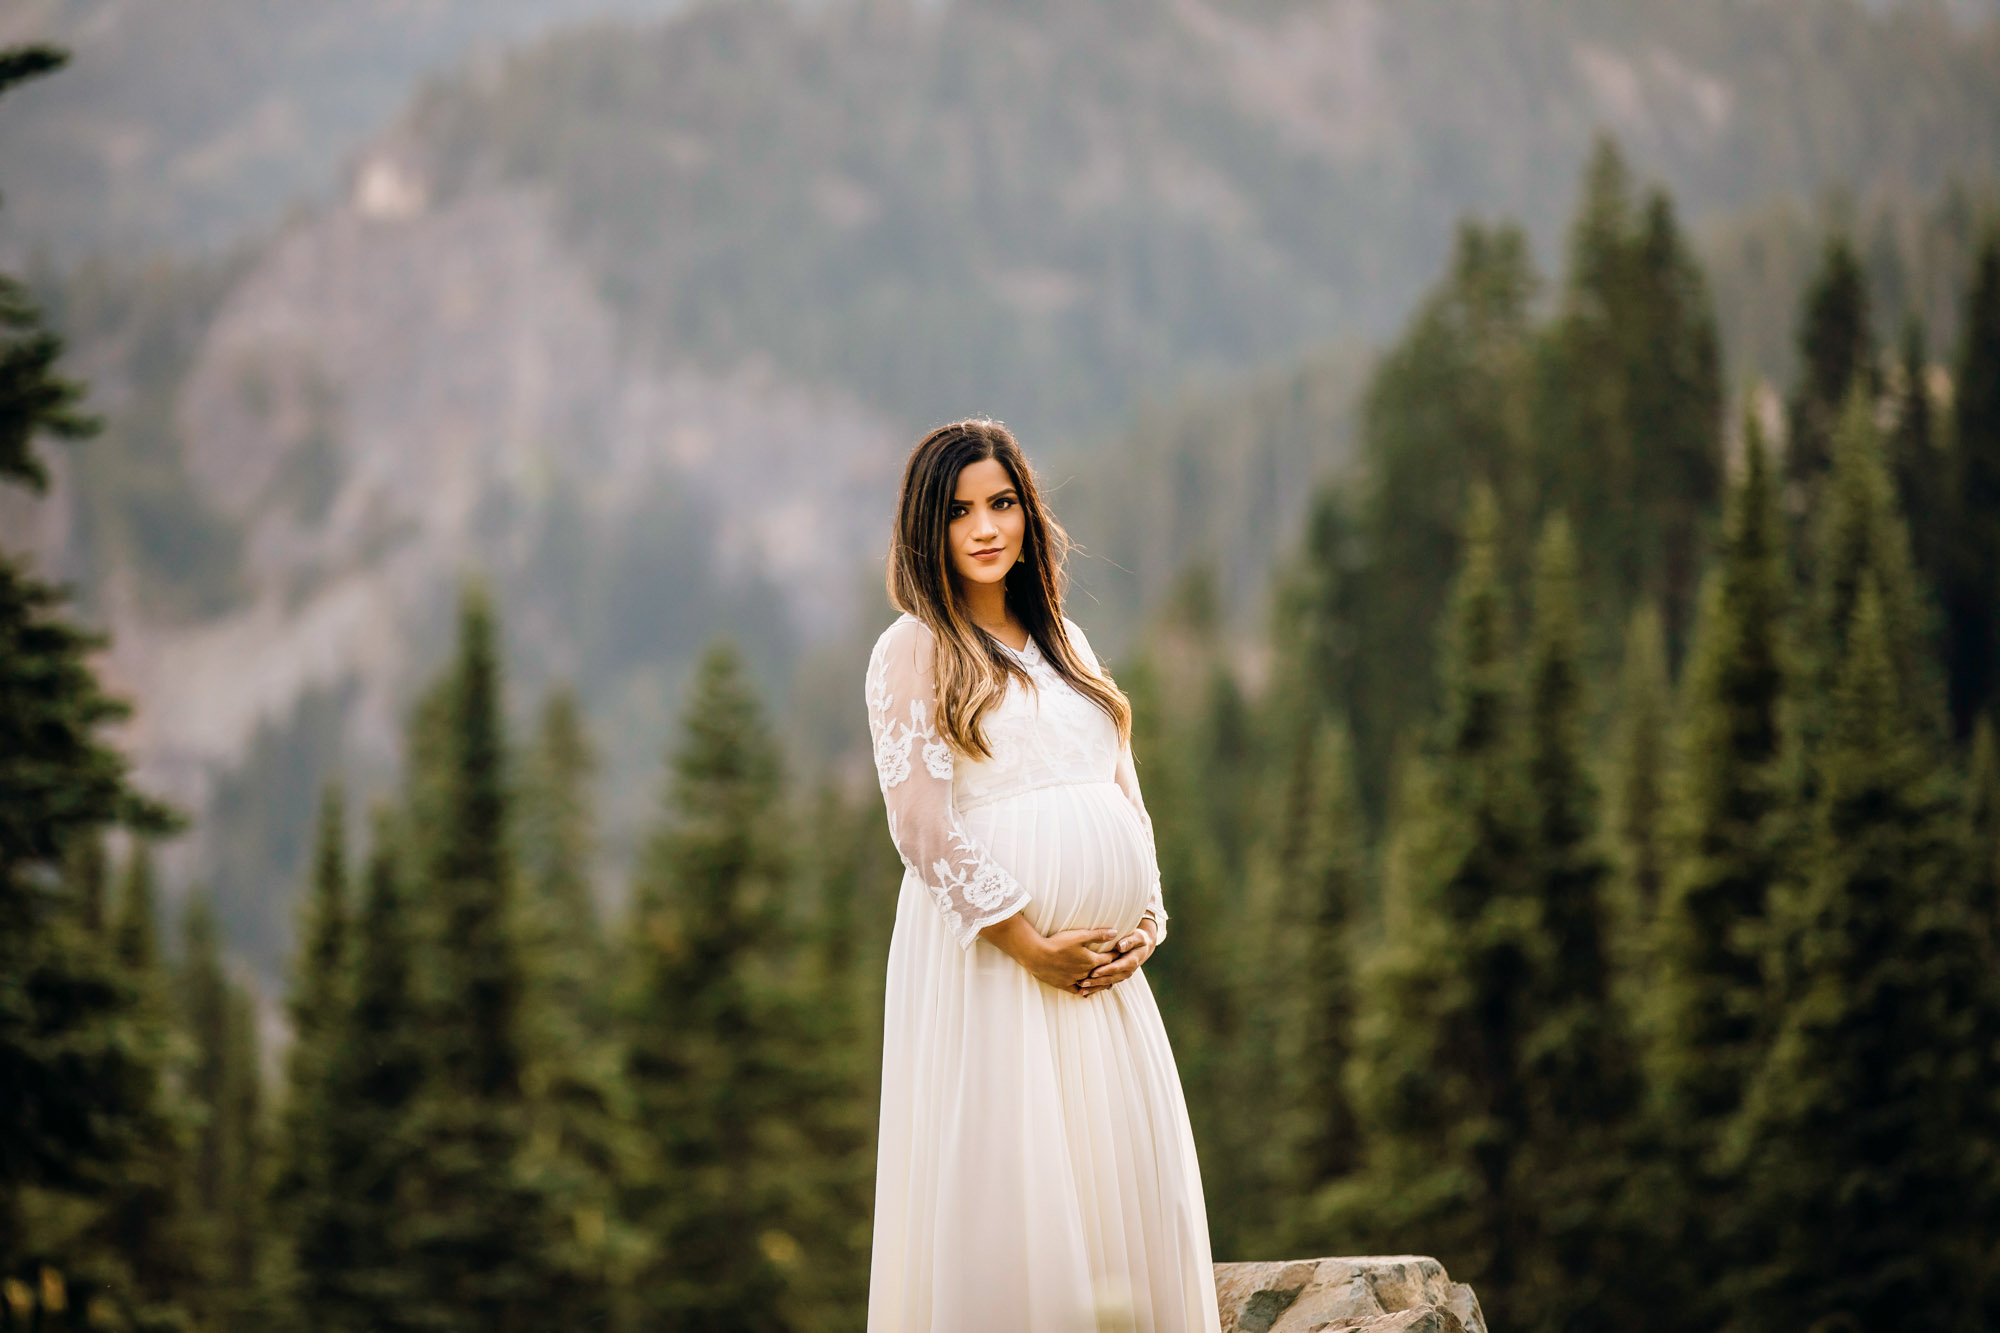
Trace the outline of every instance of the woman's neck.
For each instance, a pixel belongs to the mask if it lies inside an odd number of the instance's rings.
[[[1007,603],[1004,583],[980,584],[961,580],[958,589],[968,617],[982,629],[1016,649],[1024,648],[1028,637],[1024,628]]]

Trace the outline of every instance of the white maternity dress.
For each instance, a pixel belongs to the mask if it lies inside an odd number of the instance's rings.
[[[1019,909],[1041,933],[1093,926],[1128,932],[1149,914],[1164,931],[1156,856],[1130,753],[1106,714],[1057,675],[1033,643],[1017,654],[1034,687],[1016,682],[983,719],[991,760],[955,756],[934,727],[933,633],[907,614],[880,635],[865,679],[871,734],[892,836],[906,864],[888,964],[882,1099],[868,1323],[869,1333],[1082,1333],[1086,1330],[1211,1333],[1219,1328],[1208,1232],[1194,1146],[1174,1059],[1143,971],[1091,998],[1045,986],[977,933]],[[1084,660],[1095,661],[1081,631],[1064,622]]]

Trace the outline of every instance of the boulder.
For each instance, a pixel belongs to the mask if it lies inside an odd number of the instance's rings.
[[[1477,1299],[1469,1286],[1452,1282],[1437,1260],[1418,1255],[1216,1264],[1215,1270],[1223,1333],[1487,1333]]]

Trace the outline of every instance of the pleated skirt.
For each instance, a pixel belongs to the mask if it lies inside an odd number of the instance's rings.
[[[1143,971],[1101,995],[1085,997],[1047,987],[983,939],[964,949],[952,939],[923,884],[905,876],[888,963],[883,1080],[868,1325],[870,1333],[1210,1333],[1219,1327],[1204,1203],[1192,1137],[1175,1062]],[[1125,932],[1137,924],[1150,892],[1150,845],[1136,813],[1114,782],[1044,787],[965,811],[967,828],[1033,895],[1026,916],[1042,932],[1101,926]]]

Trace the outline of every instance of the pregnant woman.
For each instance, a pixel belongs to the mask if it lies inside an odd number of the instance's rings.
[[[879,783],[905,870],[888,965],[882,1103],[868,1325],[871,1333],[1079,1333],[1095,1329],[1165,1333],[1219,1329],[1203,1194],[1177,1069],[1141,966],[1166,936],[1156,857],[1129,747],[1130,706],[1060,606],[1065,535],[1040,501],[1031,470],[1011,434],[995,421],[969,420],[936,429],[913,450],[904,474],[888,571],[890,597],[905,613],[878,638],[865,681]]]

